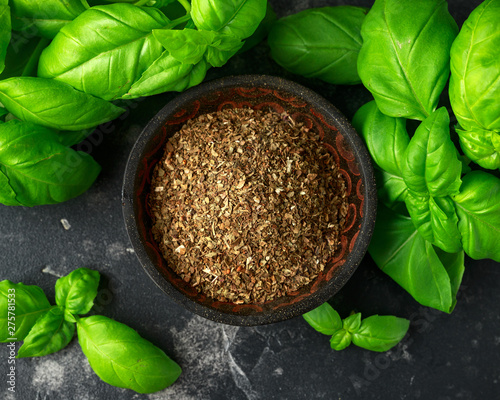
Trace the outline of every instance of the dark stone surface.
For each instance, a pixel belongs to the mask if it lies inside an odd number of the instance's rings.
[[[169,300],[144,273],[130,247],[123,223],[120,197],[122,177],[129,152],[142,127],[174,94],[165,94],[131,104],[130,115],[109,125],[104,133],[92,135],[87,147],[104,169],[95,185],[81,197],[60,205],[29,208],[0,207],[0,278],[42,286],[52,303],[56,278],[82,266],[98,269],[104,278],[97,300],[98,312],[129,325],[164,350],[183,367],[183,374],[173,386],[162,392],[147,396],[109,386],[95,376],[75,340],[64,350],[47,357],[17,360],[16,396],[10,396],[6,389],[8,348],[0,345],[0,399],[90,399],[342,399],[498,399],[500,374],[499,358],[500,352],[500,265],[494,262],[466,260],[466,270],[457,305],[452,315],[435,312],[416,303],[406,292],[380,271],[367,255],[350,281],[331,302],[344,317],[354,309],[365,314],[392,314],[413,319],[409,334],[398,347],[387,353],[379,354],[353,347],[337,353],[329,349],[328,337],[318,334],[300,318],[262,327],[242,328],[218,324],[195,316]],[[339,87],[297,77],[284,71],[269,59],[267,46],[261,45],[251,51],[233,59],[224,68],[211,70],[207,79],[239,73],[262,73],[287,77],[317,91],[328,99],[350,118],[359,106],[370,98],[362,87]],[[350,3],[370,6],[372,1],[292,1],[278,0],[272,2],[281,17],[305,8]],[[460,24],[479,2],[453,0],[449,9]],[[64,217],[72,227],[65,231],[60,221]]]

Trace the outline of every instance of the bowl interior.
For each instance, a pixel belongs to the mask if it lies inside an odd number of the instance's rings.
[[[320,305],[336,293],[347,281],[359,264],[367,249],[374,225],[376,209],[376,198],[374,178],[370,158],[362,141],[346,119],[329,103],[323,98],[302,86],[280,78],[261,76],[239,76],[212,81],[185,92],[166,105],[143,130],[132,151],[126,168],[123,191],[124,216],[129,236],[140,261],[146,271],[159,287],[176,300],[195,313],[218,322],[247,326],[276,322],[300,315]],[[341,246],[331,257],[325,270],[310,284],[281,298],[261,304],[237,304],[216,301],[198,292],[183,280],[167,265],[152,235],[152,219],[147,206],[152,172],[157,162],[161,159],[166,142],[188,120],[203,114],[227,108],[237,108],[248,107],[255,109],[272,109],[279,113],[287,112],[296,122],[300,122],[319,133],[324,145],[333,155],[346,182],[348,209],[345,227],[341,235]]]

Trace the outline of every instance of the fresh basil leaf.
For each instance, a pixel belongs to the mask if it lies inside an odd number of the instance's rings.
[[[409,189],[418,195],[444,196],[457,194],[461,184],[461,178],[462,164],[458,157],[458,154],[449,134],[449,116],[447,110],[443,107],[433,113],[419,125],[405,152],[405,160],[402,170],[404,179]]]
[[[175,59],[166,50],[142,75],[140,79],[134,83],[128,92],[121,98],[126,99],[131,99],[139,97],[148,96],[169,91],[183,91],[190,87],[197,85],[204,79],[208,66],[204,59],[195,65],[181,63]]]
[[[197,28],[201,30],[214,31],[234,36],[243,39],[251,36],[265,16],[266,10],[267,0],[192,0],[191,16]]]
[[[321,305],[315,309],[304,314],[303,313],[303,318],[317,331],[323,334],[328,335],[333,335],[337,331],[342,328],[342,321],[339,315],[329,304],[325,302]]]
[[[377,219],[373,236],[369,248],[370,254],[379,268],[393,279],[420,303],[426,306],[432,307],[445,312],[451,312],[454,302],[450,280],[450,276],[431,243],[425,240],[419,233],[412,222],[411,218],[395,213],[379,203],[377,211]]]
[[[465,155],[482,167],[488,169],[495,169],[500,168],[500,133],[492,131],[486,131],[476,128],[475,129],[466,131],[461,129],[455,129],[459,137],[461,147]]]
[[[240,49],[238,52],[240,54],[249,50],[263,41],[268,35],[277,18],[276,14],[273,9],[271,5],[267,1],[266,13],[264,19],[260,23],[254,33],[244,41],[244,45]]]
[[[384,352],[390,349],[399,343],[405,336],[409,328],[409,322],[407,319],[399,318],[392,316],[385,316],[373,315],[362,320],[360,328],[352,336],[352,343],[359,347],[373,351]]]
[[[44,356],[59,351],[68,345],[74,335],[75,329],[75,324],[64,321],[64,310],[60,307],[54,307],[40,317],[24,339],[24,343],[19,349],[17,358]]]
[[[4,70],[5,66],[5,62],[7,50],[11,37],[11,20],[10,9],[8,0],[0,0],[0,73]]]
[[[205,55],[206,60],[211,66],[216,67],[221,67],[233,56],[241,49],[244,43],[239,38],[229,35],[217,34],[212,42],[209,46]]]
[[[92,7],[81,14],[73,21],[61,29],[52,42],[41,54],[38,70],[39,76],[58,80],[69,84],[79,90],[107,100],[117,99],[127,93],[133,84],[140,78],[142,74],[163,52],[162,45],[152,36],[152,30],[162,28],[168,25],[169,21],[158,9],[139,7],[124,3],[116,3],[107,5]]]
[[[92,308],[96,296],[100,278],[100,274],[96,271],[85,268],[78,268],[66,276],[58,279],[55,286],[55,296],[56,304],[66,309],[69,313],[77,315],[80,314],[87,314]]]
[[[1,122],[5,122],[5,118],[9,113],[10,112],[6,109],[2,107],[0,107],[0,120]]]
[[[57,203],[68,200],[85,192],[93,183],[100,171],[100,167],[89,154],[77,152],[59,143],[55,133],[46,128],[33,124],[16,120],[12,120],[0,125],[0,170],[7,179],[9,184],[8,188],[0,187],[0,202],[6,204],[31,206]],[[15,197],[16,204],[8,204],[13,190]]]
[[[76,90],[69,85],[55,80],[33,77],[14,77],[0,82],[0,100],[9,111],[19,119],[56,129],[65,130],[80,130],[93,127],[116,118],[126,110],[106,101]]]
[[[500,2],[496,0],[488,0],[483,2],[472,12],[464,23],[451,49],[451,74],[449,90],[450,100],[455,115],[463,130],[474,130],[478,129],[500,131],[500,31],[498,25],[500,18]]]
[[[499,243],[500,233],[500,179],[490,174],[483,171],[472,171],[464,176],[462,185],[459,193],[453,197],[459,219],[458,228],[461,233],[463,246],[465,251],[471,258],[476,259],[490,258],[496,261],[500,261],[500,247]]]
[[[445,267],[450,279],[451,290],[452,296],[452,304],[449,311],[451,313],[455,306],[457,301],[456,297],[462,281],[463,275],[465,270],[464,259],[464,252],[463,250],[453,254],[447,253],[438,248],[435,248],[436,253],[443,265]]]
[[[375,169],[375,174],[377,185],[377,192],[379,200],[383,202],[387,207],[392,208],[399,202],[404,202],[408,193],[408,188],[402,177],[390,173],[379,169]]]
[[[4,280],[0,282],[0,342],[12,342],[24,340],[30,330],[35,324],[38,318],[50,310],[51,306],[44,293],[40,287],[32,285],[25,285],[21,283],[15,284],[8,280]]]
[[[343,329],[351,333],[357,332],[360,326],[361,322],[361,313],[357,313],[352,315],[351,315],[343,320]]]
[[[93,129],[85,129],[87,130],[73,131],[62,131],[56,132],[57,137],[59,142],[65,146],[71,147],[81,142],[86,138],[92,133]]]
[[[352,336],[351,333],[344,329],[341,329],[334,333],[330,340],[330,344],[332,349],[339,351],[344,349],[350,345],[352,340]]]
[[[458,218],[453,201],[448,197],[417,196],[410,191],[405,199],[407,207],[409,213],[415,226],[418,230],[422,237],[438,247],[449,253],[456,253],[462,250],[461,237],[458,227]]]
[[[318,78],[333,84],[354,84],[361,83],[356,67],[358,55],[362,45],[361,26],[368,10],[364,8],[352,6],[329,7],[309,9],[281,19],[275,23],[269,35],[268,42],[271,49],[271,55],[276,62],[289,71],[302,76]]]
[[[47,39],[36,37],[28,39],[17,32],[13,32],[9,45],[7,49],[7,53],[4,71],[0,75],[0,79],[6,79],[18,76],[35,76],[40,55],[43,50],[48,44],[49,40]]]
[[[123,324],[103,316],[91,316],[77,320],[78,339],[83,351],[96,374],[105,382],[114,386],[131,389],[140,393],[152,393],[163,389],[175,382],[181,373],[181,368],[160,349],[141,337],[136,331]]]
[[[446,0],[376,0],[362,25],[361,34],[363,42],[358,58],[358,73],[365,87],[371,91],[381,111],[389,116],[423,120],[432,113],[438,104],[439,96],[445,85],[449,75],[449,50],[458,31],[457,25],[449,13]]]
[[[13,29],[20,31],[29,29],[30,32],[35,32],[39,36],[51,39],[55,37],[59,30],[85,11],[85,8],[80,0],[46,0],[42,1],[30,0],[11,0]]]

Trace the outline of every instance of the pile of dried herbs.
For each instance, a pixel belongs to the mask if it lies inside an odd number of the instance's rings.
[[[168,264],[187,282],[209,297],[238,304],[270,301],[294,291],[314,280],[323,269],[337,247],[347,211],[345,185],[332,156],[320,143],[318,135],[301,124],[295,123],[288,115],[247,109],[227,109],[216,113],[207,114],[190,121],[167,142],[164,156],[154,169],[149,205],[153,216],[153,233]]]

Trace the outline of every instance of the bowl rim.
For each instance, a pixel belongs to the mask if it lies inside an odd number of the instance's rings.
[[[244,326],[262,325],[286,320],[303,314],[321,305],[337,293],[351,277],[361,262],[366,252],[374,230],[377,204],[376,186],[372,161],[364,142],[343,114],[325,98],[302,85],[284,78],[267,75],[236,75],[211,80],[189,89],[168,102],[145,126],[138,137],[130,153],[125,169],[122,190],[122,208],[125,225],[131,244],[142,267],[155,284],[173,300],[195,314],[214,321],[231,325]],[[268,313],[245,315],[228,313],[208,307],[189,298],[176,288],[157,268],[146,251],[137,228],[137,219],[134,211],[136,174],[145,148],[148,143],[180,106],[198,99],[206,94],[229,87],[265,87],[276,90],[282,90],[300,97],[321,113],[329,115],[337,122],[339,131],[343,133],[356,160],[364,186],[363,216],[358,236],[346,259],[345,268],[334,278],[336,285],[327,285],[302,300]]]

